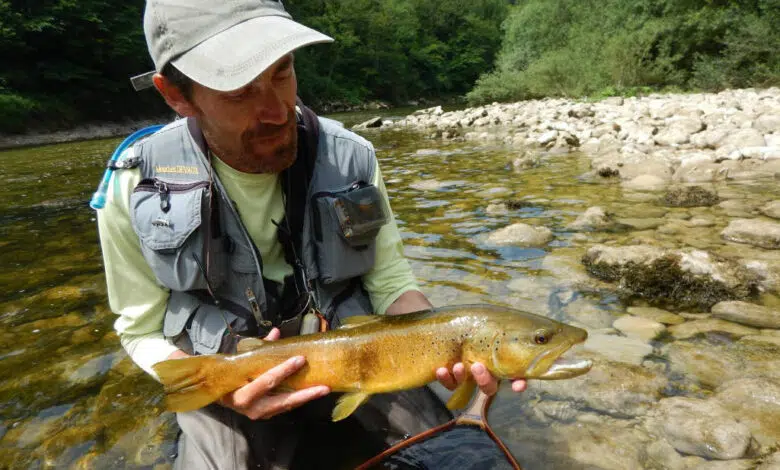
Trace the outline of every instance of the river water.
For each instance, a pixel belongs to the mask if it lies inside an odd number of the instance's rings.
[[[108,308],[94,213],[87,204],[103,171],[104,162],[121,139],[109,139],[0,152],[3,195],[0,199],[0,255],[4,292],[0,304],[0,468],[170,468],[176,433],[173,416],[163,411],[161,388],[130,362],[111,327],[115,318]],[[610,285],[589,278],[580,261],[587,247],[596,242],[626,243],[646,237],[663,237],[668,245],[729,248],[717,235],[726,217],[719,208],[661,209],[651,200],[630,194],[616,184],[593,184],[579,177],[591,169],[585,155],[549,156],[534,168],[516,171],[510,162],[517,149],[473,143],[446,143],[405,132],[385,131],[365,134],[374,142],[408,257],[424,291],[435,305],[486,303],[509,306],[588,326],[592,332],[606,334],[615,319],[643,303],[622,301]],[[739,343],[735,334],[706,332],[677,342],[668,334],[613,350],[589,379],[530,385],[530,390],[520,396],[503,389],[491,412],[491,421],[525,468],[696,468],[711,460],[677,453],[668,443],[684,435],[654,418],[659,400],[677,395],[709,403],[721,382],[749,368],[758,379],[777,381],[778,349],[770,343]],[[586,209],[597,204],[624,219],[710,217],[715,227],[694,233],[653,232],[653,227],[586,238],[565,228]],[[493,246],[485,242],[485,235],[517,221],[552,229],[555,240],[542,247]],[[751,424],[751,443],[728,468],[753,468],[777,447],[778,425]],[[766,201],[780,198],[777,184],[740,184],[722,188],[743,201]],[[778,297],[767,293],[756,302],[780,310]],[[780,416],[777,396],[763,410],[771,416]],[[487,211],[490,202],[511,202],[507,211]],[[365,116],[356,114],[336,116],[351,125]],[[640,346],[650,348],[637,360],[631,358]],[[723,356],[734,353],[740,364],[730,364]],[[712,426],[722,426],[732,414]]]

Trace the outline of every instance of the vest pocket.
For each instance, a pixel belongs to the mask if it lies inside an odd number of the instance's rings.
[[[317,250],[318,268],[321,281],[328,284],[338,282],[365,274],[373,267],[375,259],[375,239],[380,229],[387,221],[386,209],[378,189],[374,186],[360,182],[352,185],[347,190],[336,192],[319,192],[314,195],[314,239]]]
[[[163,323],[163,333],[165,337],[171,339],[174,343],[191,345],[192,350],[184,352],[199,354],[213,354],[219,352],[226,352],[233,344],[228,337],[230,330],[241,331],[246,328],[246,320],[228,311],[213,305],[201,303],[195,296],[180,292],[172,292]],[[189,342],[180,340],[185,333]]]
[[[147,179],[138,184],[131,196],[131,210],[134,228],[139,237],[142,252],[160,283],[174,291],[183,291],[197,289],[205,289],[207,286],[203,272],[206,267],[203,230],[199,230],[203,220],[203,201],[207,194],[208,182],[203,181],[185,184],[168,183],[155,179]],[[215,273],[215,278],[220,279],[222,273]]]

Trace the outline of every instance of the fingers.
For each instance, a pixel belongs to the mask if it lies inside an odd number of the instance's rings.
[[[457,387],[457,383],[452,375],[449,370],[445,367],[441,367],[436,370],[436,378],[443,386],[449,390],[453,390]]]
[[[252,419],[268,419],[282,413],[288,412],[310,401],[321,397],[327,395],[330,391],[329,387],[323,386],[317,386],[298,391],[263,397],[263,399],[257,401],[247,415]]]
[[[436,371],[436,378],[446,389],[453,390],[467,379],[466,368],[463,363],[456,363],[451,372],[445,367],[438,368]],[[498,392],[498,381],[487,369],[482,363],[475,363],[470,367],[470,372],[482,392],[490,396]],[[524,392],[527,388],[527,381],[523,379],[512,380],[511,384],[513,392]]]
[[[493,377],[484,365],[480,363],[474,363],[471,367],[471,372],[481,391],[487,395],[490,396],[494,395],[498,389],[498,383],[497,379]]]
[[[512,390],[515,392],[522,392],[526,390],[527,388],[527,381],[523,379],[520,379],[512,381]]]
[[[278,365],[264,373],[246,385],[240,388],[233,393],[233,399],[239,403],[239,406],[248,404],[258,397],[265,395],[284,381],[284,379],[298,371],[305,363],[305,358],[302,356],[295,356]]]
[[[274,326],[268,334],[263,340],[268,341],[274,341],[279,339],[281,335],[280,330]]]
[[[466,370],[463,363],[456,363],[453,367],[452,374],[446,367],[442,367],[436,370],[436,378],[444,387],[450,390],[454,390],[459,385],[466,379]]]
[[[464,382],[467,376],[466,371],[466,366],[462,363],[456,363],[453,367],[453,374],[457,383],[460,384]]]
[[[323,386],[313,387],[289,393],[285,393],[269,396],[268,394],[288,377],[302,368],[306,361],[303,356],[295,356],[267,371],[246,385],[231,393],[224,396],[221,400],[222,404],[253,419],[268,418],[277,414],[288,411],[302,404],[325,395],[330,391],[328,387]]]

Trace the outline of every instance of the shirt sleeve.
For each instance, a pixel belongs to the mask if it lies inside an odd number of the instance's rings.
[[[132,359],[137,365],[156,378],[151,366],[165,359],[177,348],[164,338],[162,331],[163,319],[170,291],[160,285],[142,254],[138,237],[132,226],[130,218],[130,195],[141,178],[139,169],[123,169],[115,172],[108,188],[105,207],[97,211],[98,228],[106,277],[109,306],[118,317],[114,324],[122,345]],[[120,157],[125,158],[132,157],[132,147]]]
[[[402,240],[390,206],[389,199],[379,166],[377,161],[373,184],[377,187],[389,211],[389,221],[380,230],[376,239],[376,245],[375,266],[362,279],[376,313],[384,314],[389,306],[404,292],[412,290],[420,290],[410,265],[404,254]]]

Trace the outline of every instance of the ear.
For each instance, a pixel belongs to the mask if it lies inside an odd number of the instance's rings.
[[[195,116],[196,107],[182,94],[179,88],[169,81],[166,77],[158,73],[153,76],[153,82],[156,88],[163,97],[168,105],[179,115],[183,117],[191,117]]]

